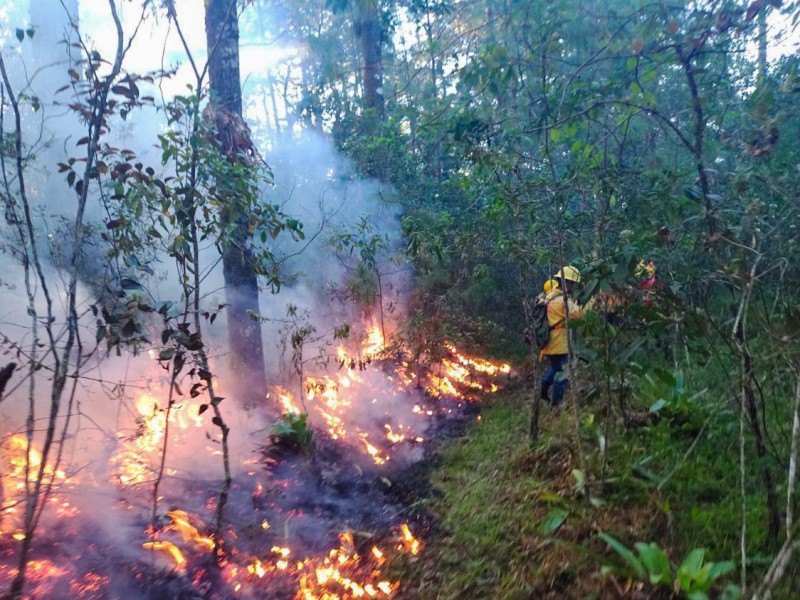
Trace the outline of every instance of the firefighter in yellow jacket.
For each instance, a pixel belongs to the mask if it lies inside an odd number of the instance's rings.
[[[552,277],[559,283],[557,287],[548,292],[546,299],[547,303],[547,316],[550,333],[548,341],[541,352],[542,358],[546,358],[549,364],[541,380],[541,397],[554,407],[559,405],[563,400],[568,384],[568,378],[565,370],[568,360],[568,338],[567,321],[579,320],[583,315],[583,308],[572,298],[581,279],[580,271],[572,266],[565,266]],[[563,297],[566,291],[567,298]]]

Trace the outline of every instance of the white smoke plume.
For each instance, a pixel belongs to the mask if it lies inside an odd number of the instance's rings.
[[[401,265],[388,262],[400,243],[399,207],[391,201],[395,192],[379,182],[362,180],[322,132],[296,130],[270,138],[256,119],[250,123],[255,139],[266,140],[260,150],[274,173],[274,185],[263,190],[263,199],[302,223],[307,239],[294,242],[280,236],[273,247],[285,279],[277,295],[266,289],[261,294],[262,333],[271,386],[263,395],[277,406],[280,386],[294,394],[294,405],[302,405],[303,385],[290,361],[292,327],[306,323],[315,329],[303,351],[308,360],[303,375],[334,380],[345,406],[341,413],[348,438],[340,441],[350,457],[337,467],[358,474],[374,461],[365,450],[374,443],[379,459],[394,464],[418,459],[422,451],[412,441],[424,433],[430,417],[420,410],[421,391],[372,365],[349,372],[340,365],[336,347],[342,343],[350,356],[359,356],[367,328],[379,325],[377,309],[367,310],[342,295],[359,254],[337,256],[330,242],[335,233],[352,232],[363,218],[370,223],[370,235],[386,236],[377,266],[381,272],[387,343],[398,330],[407,277]],[[152,478],[160,467],[166,401],[170,388],[169,375],[146,349],[107,354],[104,344],[87,360],[82,378],[77,382],[62,459],[58,506],[47,507],[44,528],[58,527],[60,516],[76,511],[96,530],[98,539],[119,542],[122,553],[134,560],[141,557],[146,528],[150,520]],[[34,70],[30,91],[43,99],[41,111],[26,113],[25,139],[41,139],[40,163],[29,179],[46,278],[55,291],[55,323],[66,323],[64,258],[71,249],[59,226],[74,211],[74,194],[55,165],[76,154],[75,143],[83,134],[76,118],[65,107],[70,91],[54,92],[69,81],[70,55],[58,40],[71,29],[60,1],[38,0],[29,17],[46,19],[32,25],[49,43],[38,42],[36,56],[21,51],[13,73],[22,88]],[[198,414],[203,397],[192,398],[188,379],[180,379],[173,406],[159,514],[176,506],[193,511],[209,524],[222,477],[218,428],[211,421],[211,411]],[[30,344],[30,324],[22,268],[11,223],[4,223],[0,269],[0,353],[0,366],[15,358],[21,365],[0,405],[0,452],[12,452],[11,437],[24,431],[32,376],[36,415],[47,415],[52,357],[43,357],[41,368],[31,373],[13,352]],[[252,488],[270,485],[261,463],[261,446],[267,444],[274,418],[265,411],[244,408],[228,397],[220,406],[231,431],[231,464],[237,493],[247,499]],[[175,76],[149,91],[159,98],[186,92],[191,78],[181,46],[164,18],[149,16],[130,52],[128,68],[142,72],[182,63]],[[164,113],[151,108],[111,122],[109,141],[134,151],[143,163],[160,169],[160,154],[154,147],[157,134],[165,130]],[[96,277],[107,276],[101,265],[80,283],[78,304],[84,352],[95,347],[96,324],[92,306],[100,306],[112,286],[98,287]],[[68,3],[88,42],[105,54],[108,49],[109,22],[99,2]],[[226,397],[227,363],[224,310],[214,322],[205,321],[205,335],[220,396]],[[181,289],[168,256],[155,256],[148,266],[154,273],[144,281],[155,302],[179,299]],[[225,301],[220,267],[205,279],[204,309],[212,312]],[[177,5],[191,39],[203,40],[201,12],[181,1]],[[88,208],[87,222],[102,230],[109,216],[95,194]],[[322,494],[316,481],[282,492],[287,503],[310,492]],[[409,435],[409,442],[389,458],[387,432]],[[331,427],[317,411],[310,410],[313,425],[322,433]],[[126,25],[138,18],[134,3],[122,3]],[[3,533],[14,529],[15,516],[4,512],[0,524]],[[210,243],[203,249],[203,262],[212,264],[218,250]],[[350,339],[333,340],[333,330],[350,324]],[[147,334],[158,346],[160,322],[155,317]],[[62,428],[67,417],[67,398],[57,424]],[[41,315],[42,289],[37,289],[36,313]],[[288,305],[296,307],[294,326],[287,316]],[[103,249],[98,247],[93,255],[102,266]],[[243,65],[243,80],[256,64]],[[350,522],[335,512],[344,528]],[[289,538],[290,516],[283,525]]]

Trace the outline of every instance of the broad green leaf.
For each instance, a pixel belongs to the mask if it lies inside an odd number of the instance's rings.
[[[604,541],[616,552],[623,558],[625,562],[632,571],[636,578],[640,580],[645,578],[646,572],[642,563],[627,547],[610,535],[603,533],[599,533],[599,537]]]
[[[639,552],[642,561],[648,572],[651,584],[656,585],[668,585],[671,581],[671,576],[672,568],[667,557],[659,546],[654,543],[645,543],[640,542],[635,544],[635,546]]]
[[[641,83],[647,83],[654,80],[657,76],[657,70],[653,68],[654,69],[649,69],[641,72],[639,79]]]
[[[704,559],[705,549],[699,548],[695,548],[687,555],[679,567],[677,573],[677,579],[682,590],[687,591],[692,590],[692,583],[700,573]]]
[[[569,514],[568,511],[558,508],[554,508],[549,513],[547,517],[540,527],[543,534],[551,534],[561,527]]]
[[[708,590],[713,584],[713,580],[710,575],[713,564],[711,563],[705,563],[700,569],[694,578],[691,589],[704,591]]]

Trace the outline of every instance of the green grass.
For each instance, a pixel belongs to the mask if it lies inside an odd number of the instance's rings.
[[[577,496],[572,470],[578,468],[575,419],[571,407],[554,412],[543,407],[542,439],[531,449],[528,438],[531,385],[488,398],[481,415],[462,438],[445,441],[429,477],[435,494],[423,503],[440,525],[427,539],[424,551],[418,558],[398,557],[392,564],[393,574],[403,582],[403,598],[434,599],[617,598],[625,580],[599,577],[602,565],[619,565],[619,559],[598,536],[599,532],[609,533],[631,548],[635,542],[657,542],[675,565],[693,548],[705,548],[708,561],[738,560],[740,521],[738,430],[732,421],[737,415],[714,415],[701,433],[695,425],[685,429],[666,419],[637,428],[613,427],[609,433],[607,463],[603,472],[597,434],[603,419],[600,405],[581,406],[581,446],[590,482],[588,497]],[[748,481],[748,547],[751,583],[766,569],[770,550],[765,534],[764,501],[755,467]],[[795,598],[797,590],[788,589],[776,597]],[[687,451],[699,432],[700,438],[687,457]],[[736,583],[739,575],[733,572],[727,580]],[[601,471],[607,483],[599,485]],[[657,487],[674,470],[665,483]]]
[[[432,483],[438,495],[429,509],[439,519],[444,535],[428,540],[428,546],[417,561],[402,560],[394,565],[404,583],[404,597],[449,599],[476,598],[516,598],[547,597],[547,590],[552,588],[554,597],[563,597],[563,590],[579,577],[590,577],[597,567],[576,542],[575,535],[582,535],[581,528],[571,524],[582,520],[590,506],[571,497],[571,451],[560,428],[569,422],[563,410],[556,417],[546,416],[544,422],[553,429],[537,451],[531,451],[528,444],[529,395],[519,391],[497,398],[484,408],[482,416],[465,437],[447,442],[441,451],[440,466],[431,473]],[[563,524],[551,534],[544,532],[545,521],[552,516],[566,515]],[[549,480],[536,474],[543,468],[556,478]],[[552,528],[561,520],[557,518],[548,522]]]

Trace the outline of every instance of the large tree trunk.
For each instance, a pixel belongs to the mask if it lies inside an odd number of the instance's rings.
[[[356,19],[356,33],[361,42],[363,62],[362,69],[365,107],[374,111],[377,116],[382,118],[384,113],[383,79],[382,66],[382,36],[378,0],[357,0]]]
[[[244,214],[243,200],[232,193],[221,214],[223,231],[227,224],[236,223],[234,233],[223,242],[223,269],[227,307],[228,338],[236,377],[231,383],[238,398],[246,404],[253,405],[262,401],[266,393],[266,381],[260,323],[256,318],[259,314],[258,287],[248,229],[248,215]],[[209,58],[210,103],[216,126],[219,145],[230,161],[241,160],[243,136],[249,143],[249,133],[242,117],[242,103],[239,64],[239,40],[237,0],[207,0],[205,18],[206,36]]]

